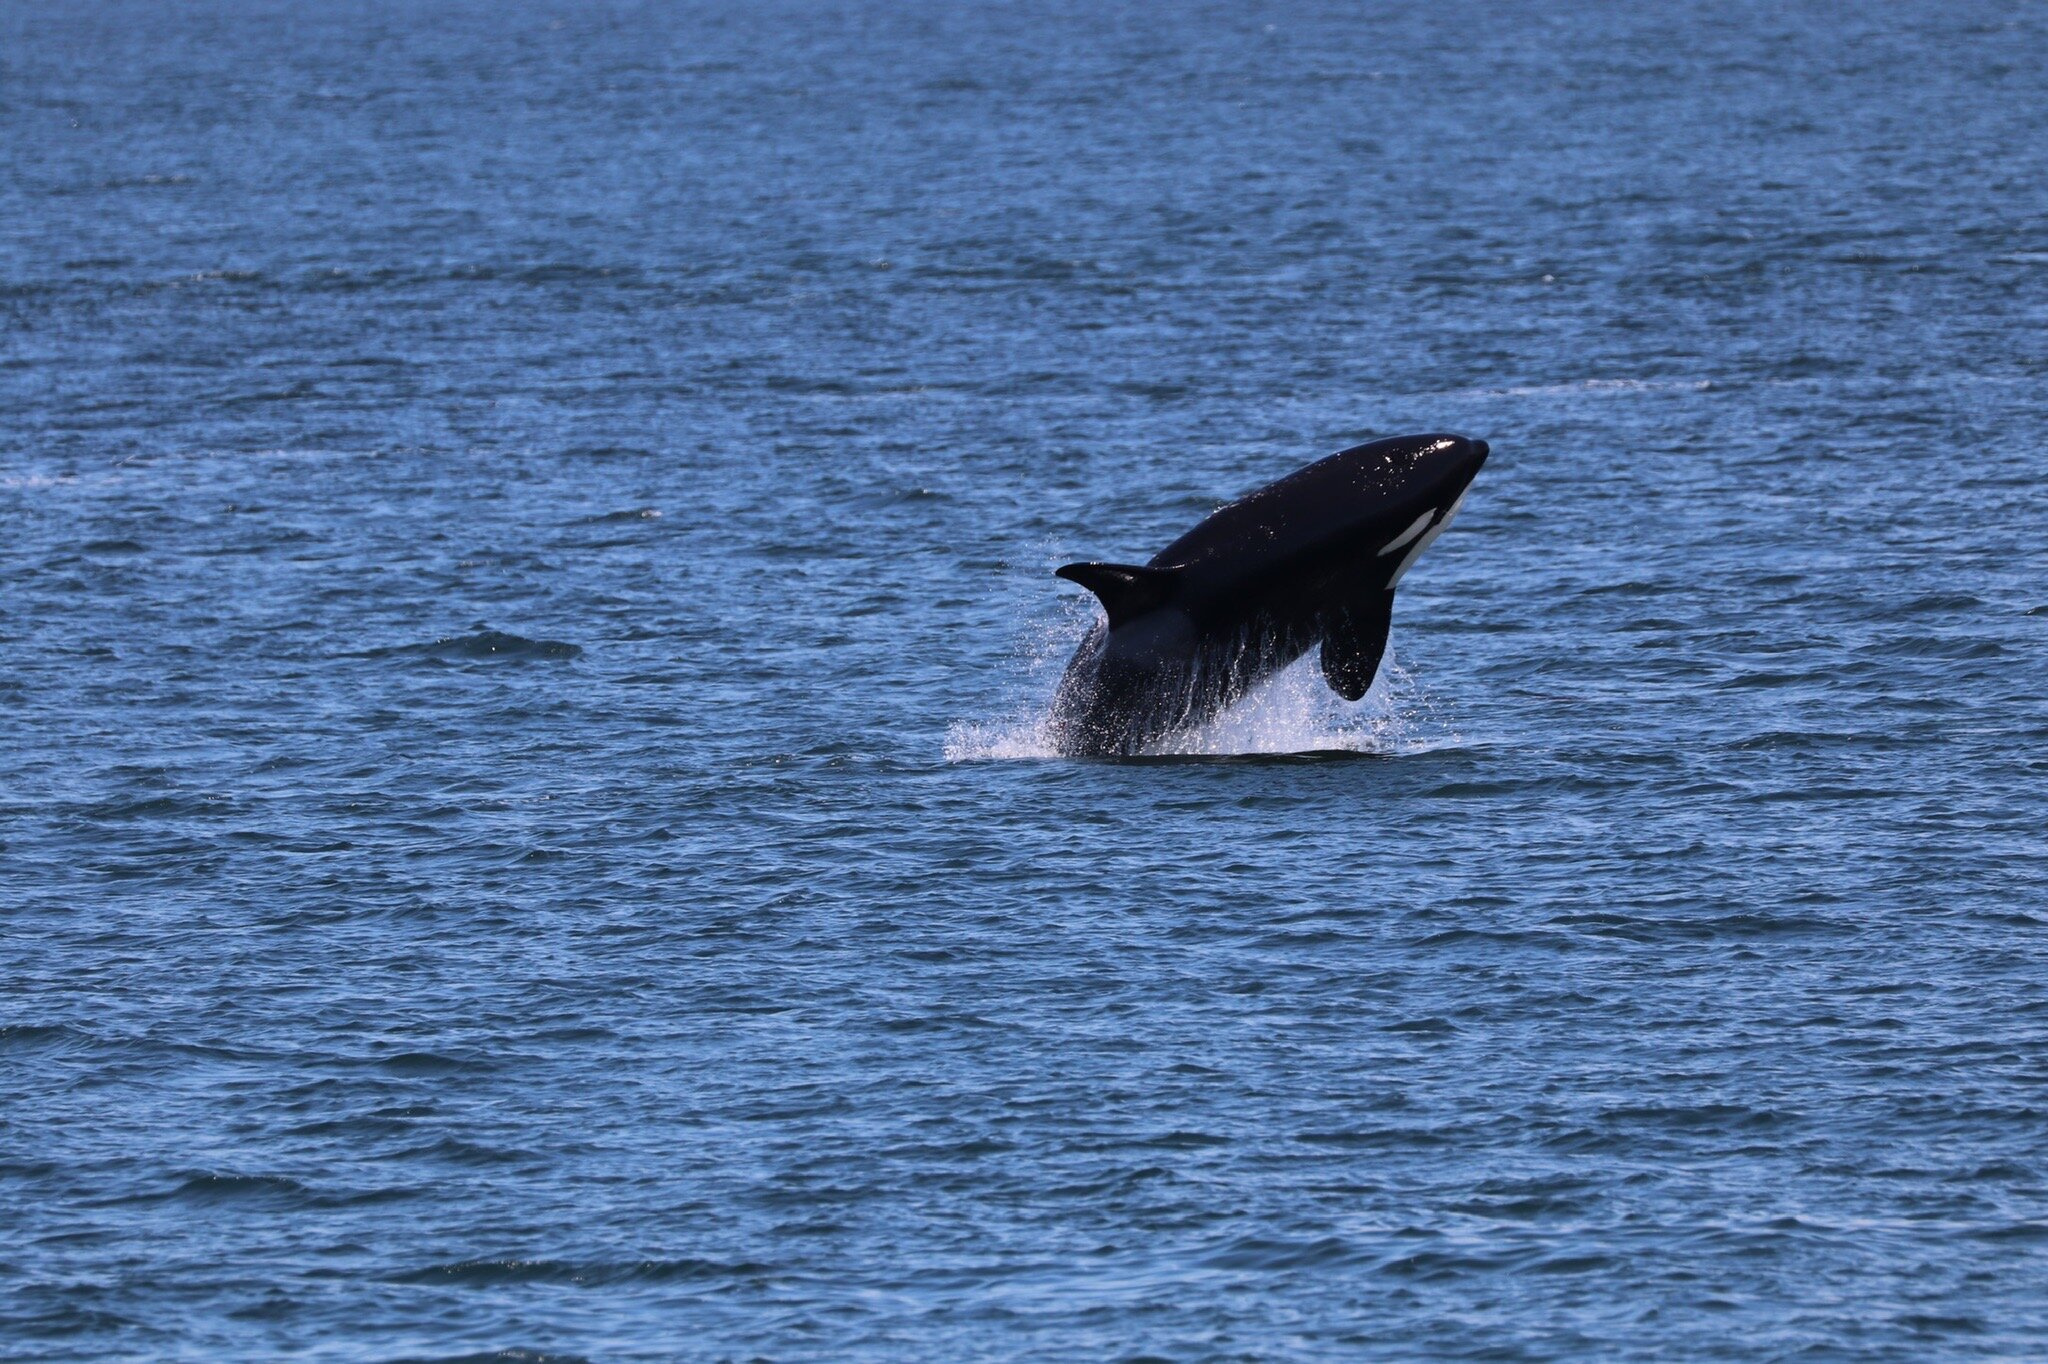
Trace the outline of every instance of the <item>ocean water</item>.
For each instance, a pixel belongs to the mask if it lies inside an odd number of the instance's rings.
[[[2048,1351],[2048,19],[2026,3],[1415,5],[250,3],[0,5],[0,1355],[17,1359],[699,1359],[2014,1358]],[[1401,586],[1388,676],[1355,708],[1298,670],[1177,753],[1128,763],[1052,759],[1039,733],[1049,687],[1093,608],[1048,570],[1069,558],[1142,559],[1220,502],[1352,442],[1441,428],[1495,448],[1458,522]]]

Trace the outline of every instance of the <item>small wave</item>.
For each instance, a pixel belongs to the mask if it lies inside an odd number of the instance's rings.
[[[154,1201],[190,1203],[202,1205],[257,1204],[297,1206],[309,1198],[309,1190],[299,1181],[285,1176],[196,1173],[186,1178],[175,1188],[156,1195]]]
[[[369,650],[358,656],[374,658],[402,655],[412,655],[448,662],[482,661],[567,660],[579,657],[583,651],[579,645],[560,641],[531,639],[480,625],[472,634],[444,637],[423,645],[388,647]]]
[[[1350,1242],[1333,1234],[1298,1240],[1259,1234],[1240,1238],[1210,1255],[1207,1260],[1211,1265],[1229,1270],[1274,1272],[1322,1269],[1358,1260],[1362,1252]]]
[[[92,1041],[90,1035],[67,1024],[0,1024],[0,1052],[37,1050],[76,1051],[90,1045]]]
[[[428,1051],[404,1052],[380,1059],[376,1063],[381,1069],[397,1075],[423,1077],[446,1075],[480,1068],[489,1069],[488,1065],[472,1058],[455,1057]]]
[[[1551,384],[1508,387],[1472,388],[1453,391],[1443,396],[1460,397],[1544,397],[1602,393],[1667,392],[1705,392],[1715,387],[1709,379],[1662,380],[1619,378],[1615,379],[1589,379]]]
[[[427,1266],[395,1275],[392,1282],[489,1286],[541,1284],[597,1286],[639,1282],[658,1283],[761,1278],[773,1273],[775,1267],[761,1262],[742,1261],[728,1262],[690,1257],[588,1262],[521,1258],[477,1259]]]
[[[657,520],[662,517],[662,511],[654,506],[586,516],[572,523],[578,525],[596,525],[630,523]]]
[[[183,173],[149,173],[138,175],[109,177],[98,186],[103,190],[116,190],[136,188],[152,188],[188,185],[195,182],[195,176]]]

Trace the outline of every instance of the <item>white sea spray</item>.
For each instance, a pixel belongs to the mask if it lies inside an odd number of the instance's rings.
[[[1460,739],[1435,709],[1419,680],[1395,660],[1391,645],[1371,688],[1357,703],[1346,702],[1327,687],[1313,649],[1205,724],[1171,733],[1145,749],[1148,757],[1217,757],[1349,752],[1393,756],[1455,746]],[[1092,614],[1072,613],[1026,632],[1014,655],[1021,675],[1009,691],[1008,709],[989,718],[954,723],[948,730],[943,755],[951,762],[1057,758],[1050,727],[1051,698],[1065,661],[1092,619]]]

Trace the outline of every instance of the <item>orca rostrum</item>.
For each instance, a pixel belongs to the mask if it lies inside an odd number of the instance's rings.
[[[1056,691],[1050,718],[1051,737],[1060,753],[1079,756],[1136,755],[1170,735],[1199,727],[1318,644],[1322,673],[1333,690],[1351,702],[1366,695],[1386,649],[1395,585],[1453,518],[1490,449],[1485,441],[1438,433],[1379,440],[1334,454],[1221,508],[1142,565],[1074,562],[1055,572],[1095,593],[1104,611],[1077,650]]]

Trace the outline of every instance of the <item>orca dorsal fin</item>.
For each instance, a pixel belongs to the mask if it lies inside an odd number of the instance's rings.
[[[1096,595],[1104,607],[1111,628],[1164,604],[1174,594],[1178,569],[1092,562],[1066,564],[1055,571],[1055,576],[1077,583]]]
[[[1390,629],[1393,594],[1390,590],[1352,604],[1349,608],[1331,613],[1326,619],[1320,654],[1321,669],[1330,687],[1347,701],[1355,702],[1363,698],[1369,689],[1383,657]]]

